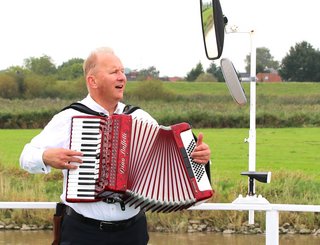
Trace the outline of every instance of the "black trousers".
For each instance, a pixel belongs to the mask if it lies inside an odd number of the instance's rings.
[[[80,222],[72,217],[65,215],[62,225],[61,234],[61,238],[60,245],[121,245],[147,245],[149,238],[147,230],[147,224],[145,215],[138,220],[131,226],[122,230],[112,231],[103,231],[97,228],[85,223]]]

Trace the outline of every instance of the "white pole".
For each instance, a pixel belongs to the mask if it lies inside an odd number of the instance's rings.
[[[237,27],[233,27],[230,33],[243,33],[250,34],[250,47],[251,51],[250,58],[250,122],[249,137],[244,141],[249,143],[249,152],[248,171],[256,171],[256,47],[254,41],[254,29],[249,32],[238,32]],[[249,217],[248,224],[254,224],[254,210],[249,210]],[[255,184],[253,181],[253,191],[255,194]],[[249,192],[250,185],[248,182],[248,194]]]
[[[250,70],[250,120],[249,141],[249,171],[255,171],[256,169],[256,49],[254,43],[254,31],[251,31],[250,34],[251,43]]]
[[[278,245],[279,243],[279,211],[277,210],[269,210],[267,211],[266,212],[266,245]]]
[[[249,146],[249,171],[255,171],[256,169],[256,49],[254,41],[254,31],[253,29],[250,33],[251,50],[250,61],[250,119],[249,140],[248,138]],[[254,211],[250,209],[249,214],[249,224],[254,224]],[[253,190],[255,194],[255,184],[253,184]]]

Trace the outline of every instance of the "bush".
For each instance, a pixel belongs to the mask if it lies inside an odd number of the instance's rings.
[[[6,73],[1,73],[0,76],[0,97],[11,99],[19,96],[19,90],[18,85],[14,77]]]
[[[176,96],[174,93],[168,90],[163,86],[163,82],[155,80],[151,81],[146,81],[142,83],[135,89],[131,92],[126,93],[126,98],[130,100],[131,98],[136,99],[148,101],[153,100],[159,100],[170,101],[175,100]]]
[[[43,128],[49,121],[56,112],[56,111],[43,111],[39,112],[28,112],[19,114],[3,113],[0,114],[0,128],[24,129],[31,128]]]
[[[217,82],[217,78],[216,78],[210,73],[203,73],[199,75],[195,81],[198,82]]]
[[[82,78],[78,78],[80,79],[69,81],[59,81],[55,82],[51,87],[50,85],[51,94],[54,95],[53,98],[59,98],[68,99],[77,98],[81,98],[85,97],[88,92],[86,87],[85,82]]]

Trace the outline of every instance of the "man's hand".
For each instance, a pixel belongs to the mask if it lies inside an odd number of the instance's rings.
[[[62,148],[51,148],[46,150],[45,150],[42,157],[45,164],[54,168],[61,169],[77,169],[77,166],[68,163],[72,162],[82,163],[82,161],[80,158],[83,154],[80,152]]]
[[[191,154],[191,156],[195,162],[203,164],[205,164],[209,161],[211,156],[211,152],[209,146],[203,142],[203,134],[201,133],[199,133],[197,142],[196,146],[194,150]]]

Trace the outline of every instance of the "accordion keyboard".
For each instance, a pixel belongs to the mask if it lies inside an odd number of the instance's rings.
[[[72,136],[70,145],[70,149],[82,152],[83,154],[82,158],[83,162],[82,164],[74,163],[70,163],[78,166],[78,168],[74,170],[69,170],[68,177],[67,199],[90,199],[94,200],[96,193],[96,183],[99,176],[99,163],[101,143],[101,119],[97,118],[91,119],[88,118],[84,120],[83,118],[73,118],[72,129]]]

